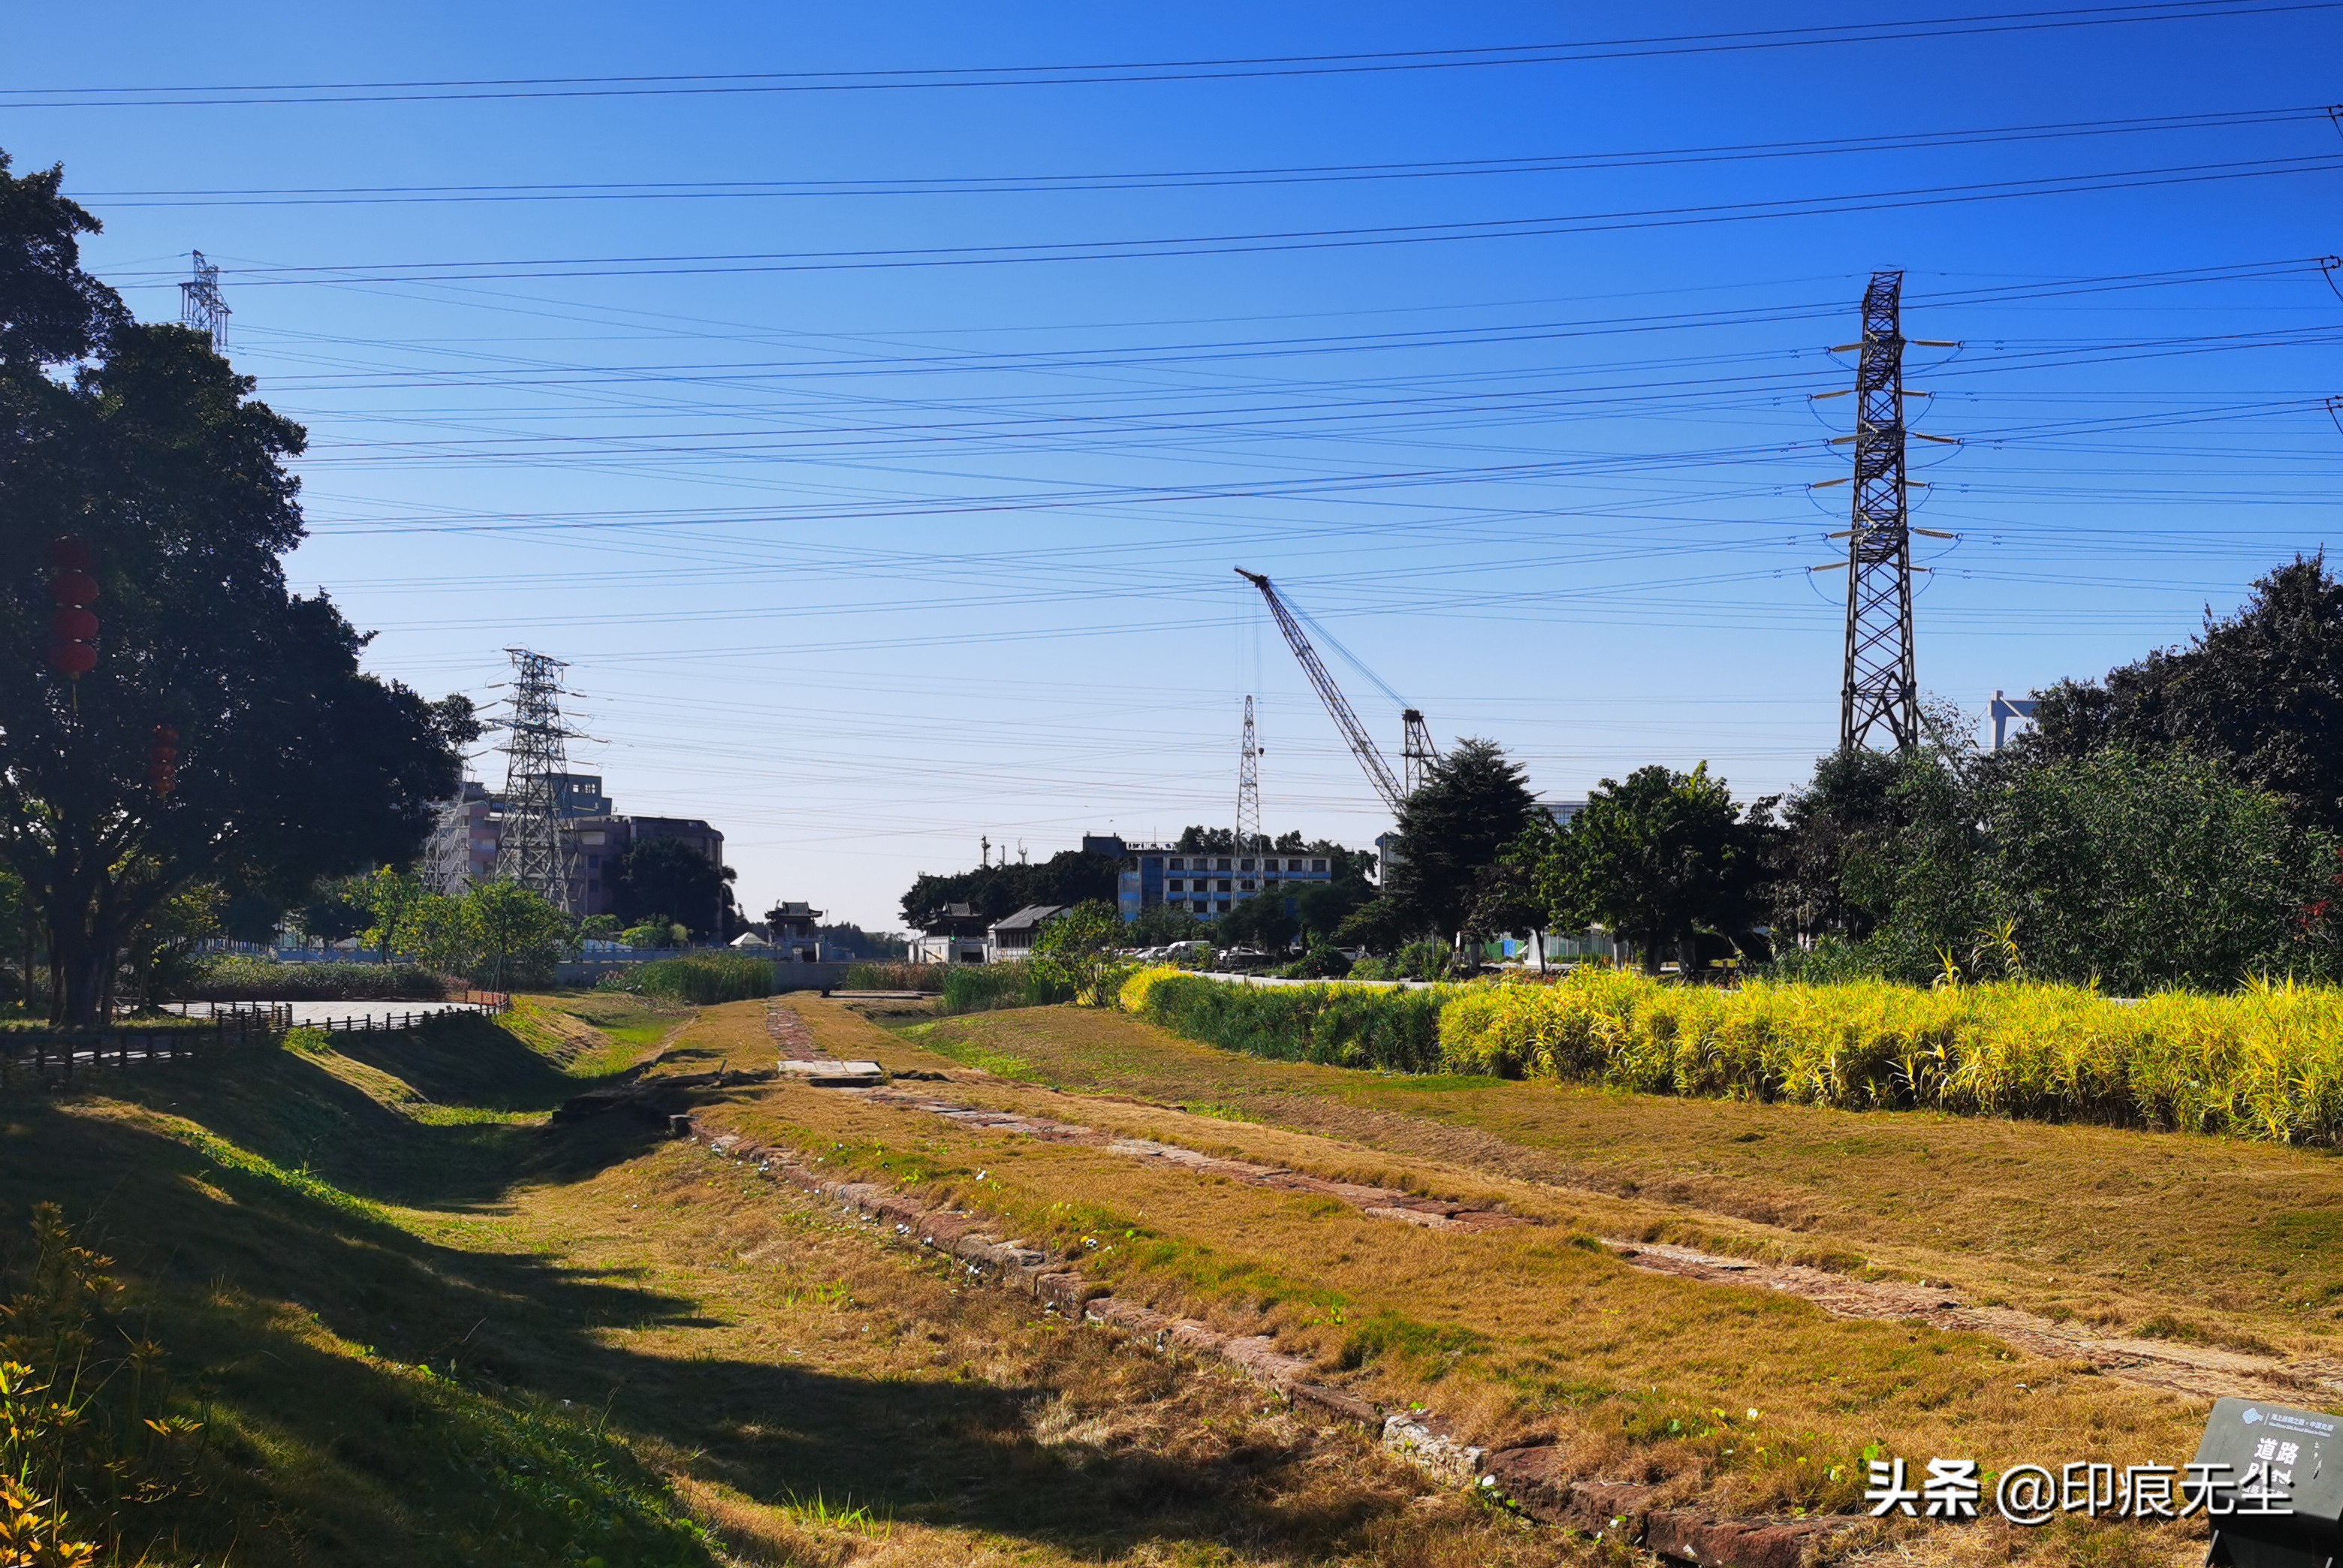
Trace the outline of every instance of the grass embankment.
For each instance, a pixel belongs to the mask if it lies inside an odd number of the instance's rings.
[[[835,1004],[790,998],[830,1050],[914,1069],[966,1057],[1082,1088],[1114,1089],[1115,1099],[999,1079],[954,1082],[949,1096],[1296,1169],[1505,1204],[1539,1224],[1468,1233],[1428,1232],[1317,1197],[1206,1178],[1098,1148],[995,1133],[818,1090],[780,1090],[723,1112],[735,1126],[833,1163],[998,1216],[1005,1231],[1058,1249],[1115,1292],[1242,1332],[1273,1332],[1282,1350],[1316,1355],[1326,1376],[1395,1403],[1429,1402],[1473,1442],[1560,1438],[1577,1473],[1656,1481],[1728,1510],[1842,1509],[1856,1504],[1865,1452],[1976,1457],[1990,1470],[2021,1460],[2178,1463],[2194,1446],[2203,1412],[2166,1395],[2012,1352],[1990,1339],[1907,1323],[1836,1320],[1799,1301],[1642,1272],[1589,1242],[1590,1235],[1660,1228],[1684,1217],[1665,1202],[1567,1190],[1450,1157],[1276,1125],[1270,1101],[1342,1112],[1343,1088],[1368,1081],[1413,1096],[1418,1106],[1475,1088],[1455,1081],[1380,1079],[1200,1050],[1131,1018],[1061,1008],[1001,1012],[931,1024],[895,1039]],[[1357,1126],[1405,1124],[1435,1136],[1446,1130],[1391,1111]],[[1483,1082],[1480,1087],[1551,1101],[1553,1089]],[[1198,1106],[1204,1114],[1132,1102],[1133,1092]],[[1827,1114],[1704,1104],[1701,1111]]]
[[[2106,1128],[1636,1094],[1614,1088],[1452,1075],[1412,1077],[1255,1060],[1184,1040],[1138,1019],[1109,1012],[1051,1008],[947,1021],[917,1030],[919,1043],[993,1072],[1074,1092],[1178,1106],[1219,1123],[1218,1141],[1234,1146],[1273,1130],[1325,1135],[1367,1178],[1379,1161],[1403,1169],[1420,1161],[1474,1178],[1520,1182],[1554,1195],[1598,1234],[1667,1240],[1755,1258],[1812,1261],[1852,1273],[1950,1283],[1966,1298],[2117,1330],[2312,1356],[2343,1352],[2343,1171],[2327,1152]]]
[[[0,1100],[0,1219],[15,1237],[33,1201],[55,1201],[83,1242],[111,1254],[123,1293],[105,1325],[160,1345],[170,1412],[198,1429],[178,1439],[172,1497],[120,1510],[122,1560],[260,1565],[845,1563],[1384,1561],[1453,1564],[1560,1560],[1460,1502],[1417,1507],[1420,1487],[1357,1443],[1323,1445],[1311,1424],[1225,1377],[1134,1355],[893,1249],[692,1144],[658,1141],[621,1114],[554,1129],[549,1109],[665,1049],[651,1074],[771,1061],[760,1001],[691,1014],[599,994],[525,999],[507,1020],[464,1018],[407,1034],[335,1035],[319,1050],[228,1055],[196,1070],[111,1075],[69,1096]]]

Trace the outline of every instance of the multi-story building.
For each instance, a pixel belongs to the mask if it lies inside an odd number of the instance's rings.
[[[628,816],[617,813],[598,775],[562,774],[551,777],[561,829],[576,869],[572,912],[586,916],[615,912],[615,880],[623,858],[635,844],[664,838],[679,839],[719,868],[723,865],[723,835],[703,819]],[[443,804],[423,859],[426,879],[436,890],[452,895],[494,876],[503,820],[503,801],[479,782],[467,780],[458,798]]]
[[[1111,841],[1118,847],[1123,863],[1118,884],[1118,910],[1125,920],[1135,920],[1142,910],[1164,904],[1206,920],[1228,913],[1235,904],[1266,890],[1297,891],[1333,880],[1332,864],[1327,856],[1276,850],[1245,854],[1210,853],[1182,849],[1175,844],[1085,839],[1085,848]]]

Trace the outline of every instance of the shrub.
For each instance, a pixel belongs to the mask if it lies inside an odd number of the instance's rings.
[[[1147,1018],[1189,1039],[1264,1057],[1416,1072],[1437,1070],[1441,1063],[1439,1015],[1442,1003],[1455,993],[1453,987],[1411,990],[1340,984],[1269,987],[1236,984],[1171,973],[1156,979],[1142,990],[1141,1005]]]
[[[2085,987],[2020,981],[1928,990],[1878,980],[1809,985],[1754,982],[1737,990],[1674,987],[1634,973],[1582,970],[1555,986],[1502,985],[1453,994],[1440,1017],[1440,1060],[1448,1070],[1597,1081],[1650,1092],[1733,1096],[1846,1107],[1925,1107],[1957,1113],[2066,1120],[2241,1135],[2271,1141],[2332,1143],[2343,1133],[2343,990],[2257,982],[2232,995],[2163,992],[2127,1003]]]
[[[1165,978],[1182,973],[1178,966],[1168,964],[1154,964],[1141,969],[1125,980],[1120,990],[1118,999],[1122,1010],[1142,1014],[1146,1011],[1147,999],[1154,985]]]
[[[1056,1004],[1073,1000],[1074,987],[1068,981],[1023,963],[950,966],[945,974],[939,1010],[950,1014]]]
[[[773,961],[740,954],[719,953],[704,956],[656,960],[639,965],[628,972],[623,987],[648,997],[699,1005],[709,1005],[772,995],[776,988]]]
[[[185,990],[186,1000],[225,1001],[324,1000],[429,1000],[444,999],[451,987],[446,978],[413,964],[292,963],[227,954],[204,961]]]
[[[840,983],[843,989],[938,991],[943,989],[947,966],[930,963],[859,961],[849,966]]]

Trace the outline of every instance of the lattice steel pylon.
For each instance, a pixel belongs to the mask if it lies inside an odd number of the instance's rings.
[[[1875,732],[1884,730],[1898,750],[1912,750],[1919,738],[1911,578],[1902,362],[1905,343],[1900,326],[1900,270],[1874,273],[1862,302],[1863,331],[1855,394],[1856,406],[1841,734],[1843,750],[1870,744]]]
[[[1423,714],[1418,709],[1403,709],[1403,735],[1402,751],[1404,787],[1408,795],[1413,796],[1426,781],[1433,765],[1440,760],[1440,754],[1433,740]]]
[[[574,734],[563,721],[559,703],[564,661],[518,648],[508,648],[515,670],[505,729],[508,769],[495,876],[535,890],[566,913],[578,913],[578,882],[574,850],[562,835],[558,779],[567,773],[565,741]]]
[[[226,305],[218,288],[219,266],[206,263],[200,250],[192,253],[194,276],[179,285],[182,299],[182,325],[207,333],[215,351],[225,352],[226,324],[231,312]]]
[[[1252,850],[1262,837],[1258,765],[1258,749],[1253,696],[1245,696],[1240,752],[1235,823],[1235,849],[1241,854]]]

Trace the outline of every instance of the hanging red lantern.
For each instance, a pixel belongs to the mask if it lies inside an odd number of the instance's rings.
[[[48,586],[57,607],[53,618],[48,659],[52,668],[73,680],[95,668],[97,659],[96,642],[99,628],[98,618],[87,608],[99,598],[99,584],[93,573],[95,556],[87,542],[77,538],[65,537],[54,540],[49,551],[52,563],[56,568]]]
[[[158,798],[167,799],[176,789],[178,732],[176,728],[166,725],[157,725],[154,729],[148,750],[148,779],[150,787]]]

